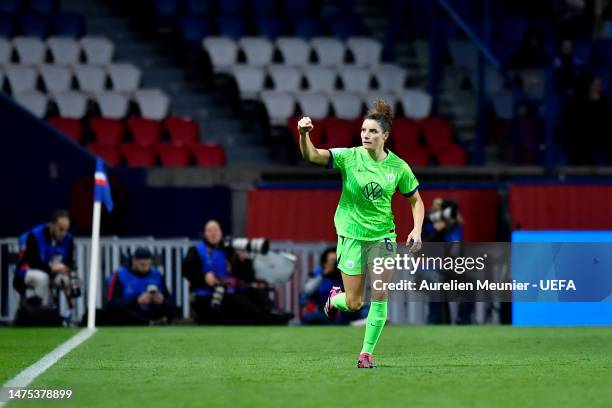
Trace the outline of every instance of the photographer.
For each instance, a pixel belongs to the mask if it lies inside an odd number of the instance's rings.
[[[167,323],[172,319],[172,304],[170,295],[162,275],[153,265],[153,254],[146,248],[141,247],[136,249],[134,253],[128,261],[129,267],[122,267],[110,277],[106,298],[108,303],[106,316],[108,323],[116,325],[143,325]]]
[[[196,321],[200,324],[287,324],[293,315],[276,311],[267,296],[261,296],[261,292],[253,290],[254,274],[243,276],[247,279],[240,279],[232,273],[231,266],[228,260],[228,256],[233,259],[235,255],[233,248],[224,245],[221,227],[216,220],[210,220],[205,225],[203,239],[194,246],[189,249],[182,266],[183,276],[189,281],[192,298],[192,308],[195,314]],[[240,262],[245,262],[244,256]]]

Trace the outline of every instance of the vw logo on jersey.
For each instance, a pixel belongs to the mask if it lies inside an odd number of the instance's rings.
[[[386,177],[389,182],[393,182],[395,179],[395,175],[393,174],[387,174]]]
[[[363,193],[366,199],[373,201],[381,197],[383,192],[381,185],[375,182],[370,182],[365,185],[363,189]]]
[[[346,265],[347,270],[348,269],[353,269],[355,265],[354,261],[352,260],[347,260],[345,265]]]

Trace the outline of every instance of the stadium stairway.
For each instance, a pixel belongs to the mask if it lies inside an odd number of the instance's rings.
[[[200,79],[190,77],[187,70],[181,65],[177,59],[153,39],[133,29],[128,16],[116,15],[108,2],[101,0],[62,0],[62,6],[65,11],[79,13],[85,17],[89,35],[99,35],[109,37],[115,44],[115,61],[120,62],[131,62],[143,71],[142,86],[163,89],[171,98],[171,111],[174,116],[189,116],[199,124],[201,140],[220,144],[225,148],[228,165],[258,164],[271,164],[269,150],[264,143],[264,132],[256,128],[244,126],[241,119],[224,96],[216,94],[210,85]]]

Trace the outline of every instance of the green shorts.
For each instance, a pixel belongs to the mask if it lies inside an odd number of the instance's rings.
[[[367,266],[372,264],[375,257],[395,257],[397,247],[395,234],[389,234],[389,236],[377,241],[365,241],[344,237],[339,235],[337,243],[337,258],[338,268],[347,275],[358,275],[367,273]]]

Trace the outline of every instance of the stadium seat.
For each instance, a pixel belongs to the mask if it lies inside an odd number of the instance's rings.
[[[189,49],[196,50],[200,48],[204,38],[211,33],[211,30],[207,19],[202,17],[188,16],[183,16],[179,18],[179,31],[184,42]]]
[[[4,85],[5,81],[4,80],[5,76],[4,72],[0,66],[0,90],[4,89]]]
[[[305,17],[297,17],[293,19],[292,24],[293,29],[295,35],[302,38],[306,40],[310,40],[317,37],[322,35],[323,31],[322,23],[318,17]]]
[[[309,92],[297,93],[296,98],[297,100],[303,115],[311,117],[313,119],[321,119],[329,116],[329,110],[330,104],[327,96],[323,93]]]
[[[158,122],[153,120],[137,117],[131,117],[126,120],[127,127],[132,136],[133,144],[144,147],[153,147],[159,144],[161,137],[161,124]]]
[[[59,0],[28,0],[30,10],[35,13],[44,14],[51,14],[57,12],[59,9]]]
[[[398,148],[404,150],[420,146],[419,137],[419,132],[420,130],[418,124],[414,121],[410,119],[402,117],[395,117],[393,121],[391,139],[394,148]]]
[[[430,95],[423,91],[416,89],[408,89],[403,92],[400,97],[400,102],[403,108],[405,116],[414,119],[422,119],[429,116],[431,111],[432,99]]]
[[[241,15],[245,14],[246,8],[246,0],[222,0],[224,1],[219,1],[218,6],[218,11],[220,15],[228,16],[235,15]]]
[[[59,116],[49,117],[48,121],[51,125],[69,137],[77,143],[81,143],[83,138],[83,127],[81,121],[77,119],[58,117]]]
[[[239,16],[221,16],[216,19],[218,30],[220,35],[226,37],[232,38],[236,40],[246,35],[246,22],[245,17]],[[226,2],[220,2],[223,4]]]
[[[396,65],[388,64],[382,64],[373,71],[376,81],[378,84],[378,90],[382,92],[396,93],[398,94],[403,91],[406,80],[406,71],[402,68]]]
[[[215,3],[211,0],[185,0],[185,8],[187,15],[195,16],[199,16],[206,15],[210,13]]]
[[[65,37],[78,38],[84,35],[85,31],[85,22],[82,15],[75,13],[63,13],[52,16],[52,31],[54,35]]]
[[[127,165],[133,167],[149,167],[155,165],[156,157],[155,151],[151,148],[147,148],[136,145],[130,144],[123,144],[120,146],[120,150],[122,153],[124,158]]]
[[[179,13],[180,0],[153,0],[153,6],[155,13],[161,21],[171,21],[173,17],[176,17]],[[192,13],[187,13],[190,15]]]
[[[343,64],[346,50],[344,43],[335,38],[323,37],[316,37],[311,40],[311,46],[314,50],[317,56],[320,66],[339,66]]]
[[[128,96],[120,92],[102,92],[95,95],[95,99],[102,117],[112,119],[121,119],[127,116],[129,109],[129,100]]]
[[[256,98],[259,92],[263,90],[266,76],[264,68],[256,67],[252,66],[238,65],[233,67],[232,72],[234,76],[240,93],[242,98]]]
[[[333,117],[322,119],[320,125],[325,133],[327,141],[326,146],[330,148],[337,147],[349,147],[353,145],[354,127],[353,122]]]
[[[298,68],[282,65],[273,65],[268,68],[268,72],[274,84],[274,90],[278,92],[296,92],[301,89],[302,73]]]
[[[0,13],[0,37],[9,38],[13,37],[15,34],[15,26],[13,17],[9,14],[4,14]],[[1,1],[0,4],[4,4]]]
[[[13,46],[16,52],[20,64],[29,65],[41,64],[45,60],[46,48],[45,44],[41,39],[34,37],[15,37],[13,40]]]
[[[204,143],[200,143],[202,144],[197,144],[191,147],[191,151],[194,157],[197,166],[208,167],[219,167],[225,165],[225,152],[221,146],[214,144]]]
[[[122,142],[125,131],[125,125],[121,120],[98,117],[92,117],[89,121],[89,125],[94,135],[96,142],[100,145],[114,147],[118,146]]]
[[[47,16],[32,14],[21,14],[18,18],[19,23],[20,31],[23,36],[33,37],[37,37],[43,39],[48,35],[50,24],[49,20]]]
[[[295,113],[295,99],[292,94],[283,92],[268,91],[264,91],[259,95],[265,107],[271,122],[274,125],[282,125],[286,124],[288,118],[289,118]]]
[[[333,37],[337,38],[344,41],[351,37],[366,35],[366,28],[359,18],[355,15],[343,15],[341,16],[330,16],[327,20],[326,24]]]
[[[12,94],[18,94],[30,91],[34,91],[36,87],[37,77],[37,71],[32,67],[17,65],[5,65],[4,69]]]
[[[121,160],[121,155],[118,149],[114,147],[106,146],[95,143],[87,144],[88,149],[95,155],[103,159],[108,165],[115,166],[119,165]]]
[[[504,91],[490,95],[491,99],[495,116],[500,119],[504,119],[509,120],[513,118],[514,112],[514,97],[512,91]]]
[[[246,57],[246,63],[252,66],[264,66],[268,65],[272,62],[274,50],[273,44],[265,38],[259,37],[243,37],[238,40],[239,45]]]
[[[293,17],[300,17],[309,16],[315,14],[316,10],[314,8],[315,0],[283,0],[284,9],[287,15]]]
[[[382,44],[374,39],[369,37],[350,37],[347,41],[347,46],[353,55],[354,59],[356,65],[370,67],[379,65],[382,54]]]
[[[11,61],[13,48],[11,43],[8,39],[2,38],[0,36],[0,65],[8,64]]]
[[[394,152],[400,157],[406,161],[410,166],[426,166],[430,164],[431,158],[431,154],[428,149],[424,148],[420,146],[410,147],[405,147],[402,146],[394,148]]]
[[[267,17],[278,17],[278,6],[276,0],[250,0],[250,9],[254,15],[258,18]]]
[[[426,144],[433,149],[436,148],[443,148],[454,145],[455,143],[452,136],[452,126],[447,120],[437,117],[430,117],[420,121],[418,124],[422,131]]]
[[[233,39],[225,37],[208,37],[203,40],[203,46],[210,58],[214,71],[226,72],[237,63],[238,56],[238,51],[239,49],[237,44]]]
[[[278,38],[288,34],[289,28],[288,28],[286,20],[278,17],[268,17],[264,18],[260,18],[255,21],[255,24],[258,35],[266,38],[272,41],[276,40]]]
[[[345,91],[363,94],[370,90],[371,76],[370,70],[366,68],[353,66],[349,65],[345,65],[337,70],[342,81]]]
[[[392,107],[395,112],[395,107],[397,103],[397,96],[393,93],[389,93],[377,91],[370,91],[362,95],[362,99],[366,106],[370,106],[376,99],[382,99],[388,102]]]
[[[159,156],[160,161],[163,167],[184,167],[189,166],[191,157],[189,151],[187,147],[173,145],[171,144],[161,144],[157,146],[157,152]]]
[[[73,76],[71,71],[68,67],[52,64],[42,64],[44,65],[39,65],[38,70],[45,88],[48,93],[59,93],[69,91],[72,85]]]
[[[110,78],[113,90],[119,92],[125,92],[127,93],[135,91],[139,88],[142,74],[139,68],[132,64],[126,63],[120,64],[111,64],[106,66],[106,70]]]
[[[53,98],[59,110],[60,116],[69,118],[80,119],[84,117],[87,112],[88,99],[85,93],[72,91],[62,93],[53,95]]]
[[[141,114],[143,117],[155,120],[162,120],[168,115],[170,107],[170,101],[168,96],[162,91],[158,89],[142,89],[144,90],[139,90],[134,93],[134,99],[140,110]]]
[[[458,145],[454,145],[446,147],[440,149],[436,149],[433,153],[439,164],[443,166],[462,166],[467,164],[467,154],[464,148]]]
[[[337,74],[335,69],[329,67],[325,67],[317,65],[312,65],[304,67],[304,75],[308,83],[308,90],[314,92],[331,92],[336,88]]]
[[[35,116],[39,118],[45,118],[47,111],[47,97],[44,93],[37,91],[27,91],[29,92],[20,93],[13,95],[13,97],[17,103],[26,109]]]
[[[172,144],[179,146],[191,146],[198,143],[199,135],[198,124],[189,118],[173,117],[168,117],[163,122],[163,126],[168,133]]]
[[[78,86],[81,91],[93,93],[94,94],[103,92],[106,87],[107,79],[106,71],[101,66],[81,64],[73,66],[73,71],[76,78]]]
[[[347,92],[336,92],[329,95],[331,104],[335,112],[335,116],[341,119],[352,120],[360,116],[362,112],[362,99],[358,94]]]
[[[86,62],[90,64],[103,65],[111,63],[114,56],[114,45],[110,40],[105,37],[100,37],[88,36],[83,38],[79,41],[84,53]]]
[[[51,37],[47,39],[47,46],[50,51],[52,59],[55,64],[68,65],[76,64],[79,62],[81,50],[77,41],[71,38],[55,37]]]
[[[449,52],[454,65],[474,70],[478,67],[478,51],[475,45],[469,40],[451,40],[449,43]]]
[[[282,56],[284,65],[288,66],[301,67],[307,65],[310,57],[310,46],[304,39],[296,37],[281,37],[276,40],[276,46]]]
[[[15,14],[16,14],[22,3],[22,0],[2,0],[4,1],[0,1],[0,13]]]

